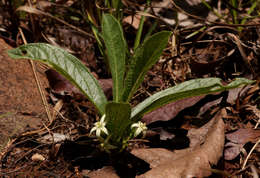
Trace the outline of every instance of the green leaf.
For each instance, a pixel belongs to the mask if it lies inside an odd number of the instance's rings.
[[[114,144],[118,146],[118,144],[122,144],[122,139],[127,136],[128,136],[129,132],[130,124],[132,123],[130,118],[131,114],[131,107],[129,103],[123,103],[109,102],[106,106],[106,114],[107,130],[108,128],[110,135],[111,133],[111,139],[113,143],[111,144]]]
[[[158,60],[168,42],[169,37],[172,33],[168,31],[163,31],[158,33],[157,33],[146,40],[144,42],[136,51],[131,62],[130,68],[127,74],[125,81],[125,88],[123,94],[123,101],[127,101],[129,102],[131,98],[138,88],[143,81],[144,77],[147,72]]]
[[[174,101],[189,97],[212,93],[219,92],[239,87],[239,86],[253,83],[254,81],[243,78],[238,78],[236,79],[232,82],[227,85],[223,85],[221,82],[221,79],[217,78],[206,78],[202,79],[195,79],[181,83],[181,84],[175,86],[159,92],[151,96],[133,108],[131,115],[132,120],[137,120],[139,119],[145,114]]]
[[[79,88],[82,93],[94,104],[102,116],[105,112],[105,107],[107,100],[98,82],[84,65],[75,57],[64,50],[60,48],[48,44],[40,43],[33,43],[31,44],[23,45],[15,49],[9,50],[8,54],[11,58],[18,59],[26,59],[37,60],[42,62],[48,65],[53,68],[74,84],[75,86]]]
[[[102,24],[102,33],[105,44],[107,51],[108,59],[111,72],[113,81],[113,97],[114,101],[119,102],[121,98],[123,89],[125,70],[126,47],[126,43],[123,35],[123,31],[121,25],[112,15],[106,14],[103,15]]]

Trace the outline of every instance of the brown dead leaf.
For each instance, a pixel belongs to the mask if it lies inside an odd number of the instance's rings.
[[[133,16],[132,15],[130,16],[125,17],[123,20],[123,22],[130,24],[130,25],[136,29],[140,28],[139,27],[141,17],[142,16],[137,14]]]
[[[100,79],[98,80],[100,85],[101,85],[101,87],[103,90],[105,94],[108,99],[112,99],[113,95],[112,89],[113,83],[111,78],[109,79]]]
[[[218,112],[214,118],[213,117],[212,126],[208,129],[207,136],[203,145],[198,144],[193,148],[182,150],[175,153],[164,149],[143,149],[133,150],[132,153],[136,156],[150,163],[151,170],[142,175],[138,176],[140,178],[163,178],[195,177],[203,177],[211,175],[210,169],[212,164],[217,164],[218,160],[222,155],[224,144],[224,123],[222,119],[223,115],[223,112]]]
[[[225,145],[224,156],[225,160],[232,160],[236,158],[239,155],[245,144],[249,142],[256,143],[260,136],[260,129],[246,128],[241,128],[236,131],[228,134],[226,134],[226,138],[230,141]]]
[[[226,138],[232,142],[234,143],[238,143],[245,144],[245,143],[250,142],[254,143],[259,139],[260,135],[260,129],[245,128],[241,128],[236,131],[232,133],[226,134]]]
[[[119,176],[117,175],[112,167],[106,166],[108,167],[105,167],[101,169],[88,173],[90,174],[84,175],[91,178],[119,178]]]
[[[231,104],[235,104],[237,100],[238,98],[239,100],[239,97],[244,95],[252,86],[249,85],[243,88],[236,88],[229,90],[228,99],[227,97],[227,102]]]
[[[182,110],[195,104],[203,98],[206,96],[196,96],[194,97],[188,98],[180,100],[177,101],[166,105],[147,114],[142,118],[142,121],[146,123],[147,124],[149,124],[156,121],[167,121],[173,118]]]
[[[59,73],[52,69],[50,69],[45,72],[45,73],[49,82],[49,84],[53,92],[57,94],[64,95],[65,93],[71,95],[73,94],[71,93],[77,93],[77,94],[81,93],[78,89],[67,80],[61,75]]]
[[[224,159],[227,160],[232,160],[236,158],[240,153],[243,150],[243,146],[245,145],[236,143],[229,142],[225,144],[224,155]]]
[[[215,121],[214,119],[210,119],[212,120],[210,121],[206,124],[198,129],[193,128],[189,130],[187,136],[190,140],[190,148],[194,148],[197,146],[195,145],[200,145],[204,143],[205,140],[208,135],[208,134],[212,128],[213,125]],[[226,110],[224,109],[222,110],[221,111],[221,117],[225,117],[226,115]],[[217,116],[216,114],[215,118]]]
[[[82,95],[78,88],[77,88],[56,71],[52,69],[50,69],[45,72],[45,73],[49,82],[49,84],[51,88],[54,93],[62,95],[66,94],[71,95],[75,94],[78,95]],[[108,98],[112,98],[112,79],[98,79],[99,83],[105,94]]]

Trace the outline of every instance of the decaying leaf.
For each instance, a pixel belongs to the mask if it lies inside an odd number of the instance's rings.
[[[101,87],[103,90],[105,94],[108,99],[112,99],[113,95],[112,91],[112,87],[113,83],[111,78],[107,79],[99,79],[98,81],[101,86]]]
[[[222,120],[223,112],[218,112],[214,118],[213,117],[212,126],[208,128],[207,135],[203,144],[202,145],[198,144],[192,148],[187,149],[179,151],[172,152],[168,150],[162,149],[141,149],[133,150],[132,153],[136,156],[150,163],[151,170],[142,175],[138,176],[140,178],[163,178],[195,177],[203,177],[211,175],[210,169],[212,164],[217,164],[218,160],[222,155],[224,144],[225,137],[224,136],[224,123]]]
[[[252,86],[248,85],[248,86],[241,88],[236,88],[229,90],[228,99],[227,97],[227,102],[231,104],[235,104],[237,99],[239,99],[239,97],[244,95]]]
[[[243,150],[243,146],[245,145],[242,144],[229,142],[225,144],[224,157],[225,160],[232,160],[236,158],[240,153]]]
[[[112,167],[106,166],[108,167],[105,167],[101,169],[91,172],[85,176],[88,176],[86,177],[97,178],[119,178],[119,177],[116,173],[114,169]]]
[[[168,104],[165,106],[155,110],[147,114],[146,113],[142,119],[143,123],[144,122],[147,124],[149,124],[156,121],[167,121],[173,118],[182,110],[188,107],[192,106],[205,97],[205,95],[203,96],[197,96],[189,98],[182,99],[172,103]]]
[[[140,23],[141,15],[135,14],[137,15],[132,16],[128,16],[123,19],[123,22],[130,24],[133,28],[138,29]]]
[[[228,134],[226,134],[226,138],[232,142],[235,143],[239,143],[244,144],[248,142],[252,142],[254,143],[259,139],[260,135],[260,129],[245,128],[241,128],[236,131]]]
[[[241,128],[236,131],[228,134],[226,134],[227,141],[228,139],[229,141],[225,146],[224,156],[225,160],[232,160],[236,158],[240,153],[246,143],[250,142],[255,143],[259,139],[260,135],[260,131],[259,129],[245,128]]]
[[[53,92],[57,94],[64,95],[65,93],[71,95],[75,94],[84,96],[83,95],[79,90],[64,77],[54,70],[52,69],[50,69],[45,72],[45,73],[49,82],[49,84]],[[99,79],[98,81],[105,94],[107,97],[108,98],[112,98],[112,79]]]
[[[200,145],[204,143],[206,138],[208,137],[208,134],[211,130],[214,124],[216,117],[219,115],[217,115],[214,117],[215,119],[211,119],[208,123],[201,127],[197,129],[192,128],[192,129],[189,130],[187,136],[190,140],[190,148],[194,148],[198,145]],[[222,110],[221,111],[221,115],[219,117],[221,116],[222,118],[226,116],[226,110],[224,109]]]

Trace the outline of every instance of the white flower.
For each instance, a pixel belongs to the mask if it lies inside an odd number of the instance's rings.
[[[100,121],[99,121],[95,123],[94,122],[94,127],[91,129],[90,134],[95,131],[96,131],[96,136],[99,137],[100,137],[101,133],[102,132],[103,132],[108,135],[108,131],[105,126],[106,124],[105,119],[105,115],[103,115]]]
[[[134,135],[134,137],[138,136],[142,131],[144,136],[145,134],[147,129],[146,124],[141,122],[142,121],[138,121],[138,122],[131,125],[131,128],[136,128]]]

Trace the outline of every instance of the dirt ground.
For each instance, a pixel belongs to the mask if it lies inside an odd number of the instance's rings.
[[[0,141],[1,148],[4,148],[8,142],[17,136],[31,129],[39,129],[46,120],[46,113],[43,106],[39,92],[38,92],[36,83],[33,74],[29,61],[21,61],[17,62],[9,58],[6,51],[11,48],[5,41],[1,40],[0,43],[1,73],[1,88],[0,107],[1,113],[0,128],[1,132]],[[47,89],[47,80],[43,75],[39,73],[44,85],[42,86]]]

